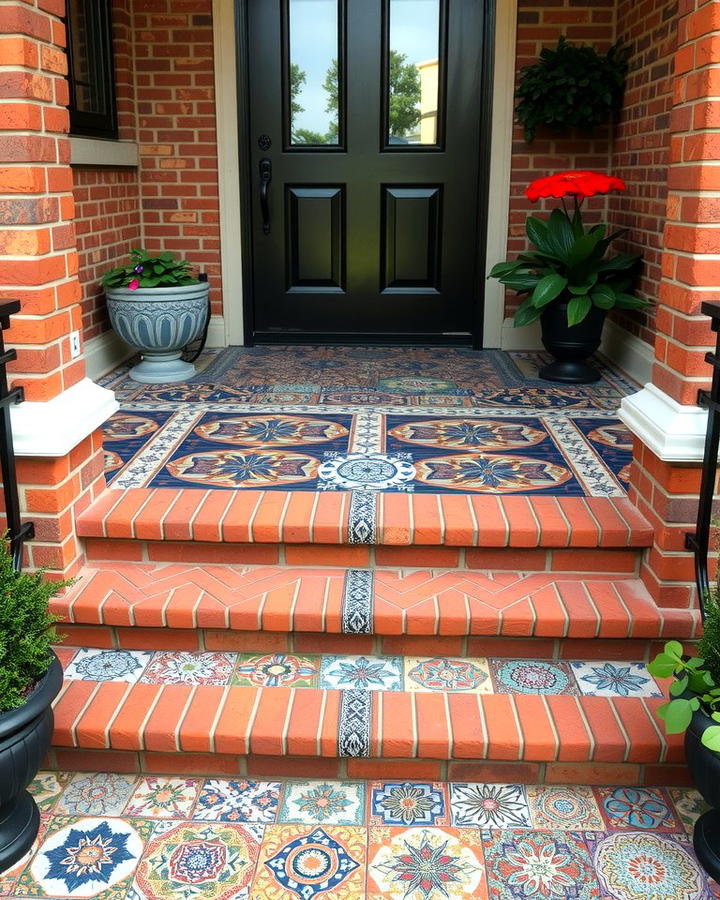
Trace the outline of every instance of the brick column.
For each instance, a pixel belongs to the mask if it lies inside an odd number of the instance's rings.
[[[64,0],[17,0],[0,4],[0,213],[0,300],[19,299],[22,307],[6,336],[8,344],[17,348],[18,360],[10,367],[12,384],[24,386],[27,402],[13,411],[21,502],[25,515],[36,522],[37,540],[29,547],[29,564],[47,567],[59,575],[76,570],[82,560],[73,526],[75,512],[103,487],[101,442],[99,427],[113,403],[111,395],[86,380],[83,356],[71,358],[70,334],[81,327],[73,218],[72,176],[69,164],[67,63],[65,53]]]
[[[698,389],[708,384],[710,371],[703,358],[715,342],[707,320],[699,311],[703,300],[720,300],[720,62],[720,3],[709,0],[680,0],[674,71],[674,104],[671,116],[670,167],[668,173],[668,195],[662,259],[662,276],[656,318],[655,360],[651,386],[623,403],[622,417],[637,435],[631,478],[631,497],[656,528],[654,545],[643,566],[643,577],[661,606],[685,606],[695,604],[692,559],[684,550],[684,534],[694,529],[706,415],[695,406]]]

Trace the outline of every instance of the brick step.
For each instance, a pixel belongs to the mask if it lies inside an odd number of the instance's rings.
[[[317,777],[378,777],[402,770],[409,776],[462,780],[613,784],[685,784],[682,739],[664,736],[655,714],[660,698],[405,691],[371,691],[301,688],[102,682],[67,680],[55,706],[55,730],[51,763],[64,769],[161,772],[191,774],[313,775]]]
[[[659,639],[693,639],[697,633],[700,618],[697,610],[659,609],[640,580],[633,578],[497,571],[300,568],[270,566],[240,567],[221,565],[190,566],[171,564],[115,563],[84,569],[76,584],[50,605],[65,624],[61,630],[74,645],[140,649],[224,650],[414,654],[445,652],[452,655],[491,655],[554,658],[589,655],[594,658],[645,658]]]
[[[115,542],[106,551],[125,559],[126,541],[144,541],[151,549],[161,542],[177,545],[193,541],[203,545],[253,545],[313,545],[354,547],[360,557],[369,545],[379,548],[553,548],[591,548],[620,549],[649,547],[652,542],[652,527],[627,498],[580,498],[574,497],[377,493],[253,491],[204,491],[193,489],[108,489],[77,519],[78,534],[88,540],[88,548],[98,553],[98,539]],[[271,558],[255,558],[257,563],[271,563]]]

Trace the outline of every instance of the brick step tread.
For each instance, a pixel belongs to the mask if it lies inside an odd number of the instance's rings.
[[[640,579],[506,571],[302,568],[275,566],[250,566],[114,563],[83,569],[75,585],[51,603],[51,609],[67,623],[119,627],[344,634],[349,635],[467,635],[504,637],[684,639],[695,637],[699,624],[698,610],[658,608]]]
[[[675,763],[683,760],[683,744],[680,736],[665,736],[655,712],[662,698],[609,698],[593,696],[350,691],[259,687],[76,681],[66,681],[55,707],[54,748],[107,749],[169,753],[350,758],[439,759],[585,763]]]
[[[585,498],[557,496],[383,493],[283,491],[231,491],[187,489],[136,489],[106,490],[77,520],[78,533],[85,538],[139,539],[149,541],[196,541],[206,543],[362,544],[400,546],[502,547],[648,547],[652,542],[652,527],[627,498]]]

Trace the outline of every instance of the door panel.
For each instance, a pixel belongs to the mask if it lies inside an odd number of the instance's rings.
[[[248,0],[250,118],[252,280],[255,340],[446,340],[470,342],[477,316],[478,211],[483,10],[478,0]],[[260,160],[272,166],[265,216],[260,195]]]

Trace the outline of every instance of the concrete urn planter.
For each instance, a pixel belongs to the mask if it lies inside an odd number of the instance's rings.
[[[196,372],[193,365],[181,359],[182,348],[198,339],[204,330],[209,312],[208,299],[209,285],[206,281],[175,287],[140,288],[133,290],[126,288],[106,288],[107,306],[112,327],[123,340],[142,353],[142,361],[130,370],[130,377],[135,381],[154,384],[186,381]]]

